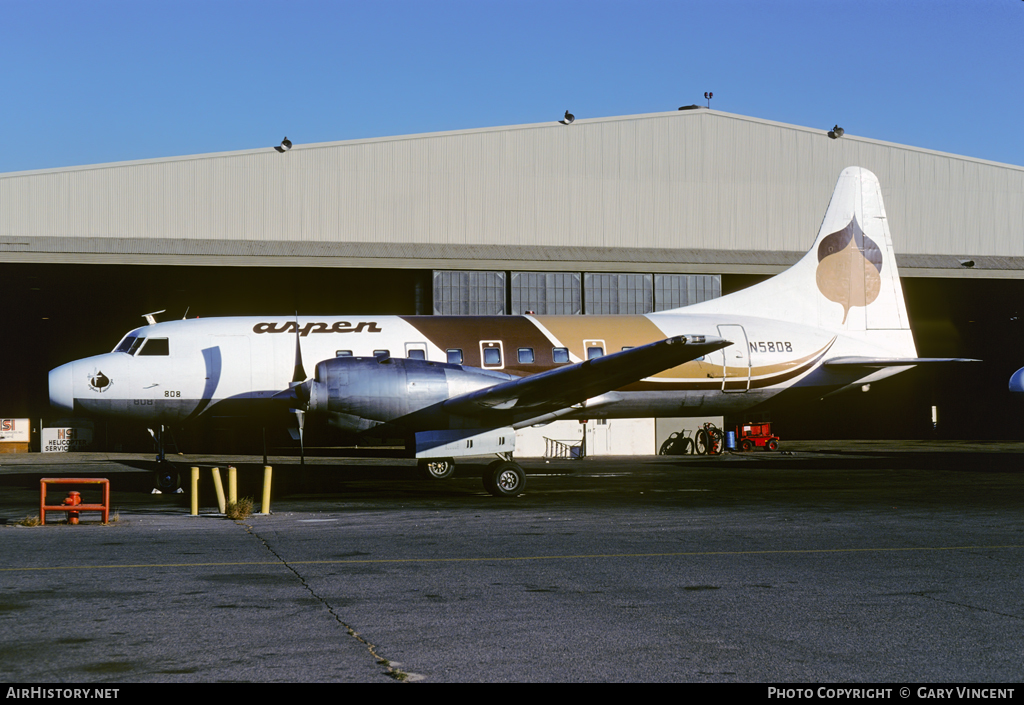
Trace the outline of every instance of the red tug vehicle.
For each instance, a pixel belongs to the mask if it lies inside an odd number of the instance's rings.
[[[745,423],[736,427],[736,437],[739,448],[744,451],[750,451],[757,447],[762,447],[772,451],[778,450],[780,438],[771,432],[771,423]]]

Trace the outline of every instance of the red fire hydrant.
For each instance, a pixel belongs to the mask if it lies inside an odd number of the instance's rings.
[[[76,491],[70,491],[67,497],[63,500],[62,504],[66,506],[76,506],[82,503],[80,493]],[[79,511],[66,511],[68,524],[75,525],[79,523]]]

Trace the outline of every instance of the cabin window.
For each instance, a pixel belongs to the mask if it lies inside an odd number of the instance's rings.
[[[139,356],[169,356],[169,340],[166,338],[149,338],[138,353]]]
[[[391,354],[390,355],[390,350],[386,349],[377,349],[373,351],[373,356],[378,359],[382,358],[385,359],[389,359]]]
[[[604,356],[604,351],[602,347],[598,346],[587,346],[587,359],[590,360],[598,358]]]
[[[535,357],[533,348],[518,348],[518,362],[524,364],[531,364],[535,362]]]
[[[553,348],[552,353],[552,361],[557,364],[562,364],[570,362],[569,352],[567,348],[561,347]]]
[[[420,360],[426,360],[425,350],[421,349],[414,348],[407,350],[407,356],[409,359]]]
[[[350,350],[336,350],[336,358],[347,357],[353,357],[353,352]]]
[[[485,367],[494,366],[501,366],[502,362],[501,357],[501,350],[497,347],[488,347],[483,349],[483,363]]]
[[[624,346],[620,349],[623,351],[633,349],[634,346]]]
[[[452,364],[459,365],[463,364],[463,353],[462,349],[447,349],[446,353],[447,355],[447,363]]]

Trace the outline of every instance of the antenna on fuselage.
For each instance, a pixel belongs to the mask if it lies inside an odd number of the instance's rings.
[[[147,322],[149,325],[153,325],[157,323],[155,316],[163,313],[167,310],[161,310],[154,312],[141,315]]]

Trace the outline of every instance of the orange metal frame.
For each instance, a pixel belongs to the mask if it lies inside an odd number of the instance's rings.
[[[98,511],[102,513],[102,523],[107,525],[109,517],[110,497],[109,480],[105,478],[44,478],[40,479],[41,486],[40,509],[40,524],[45,525],[45,511],[60,511],[64,512],[73,511],[79,512],[86,511]],[[72,506],[68,505],[46,505],[47,484],[61,484],[65,485],[84,484],[103,484],[103,504],[80,504]]]

